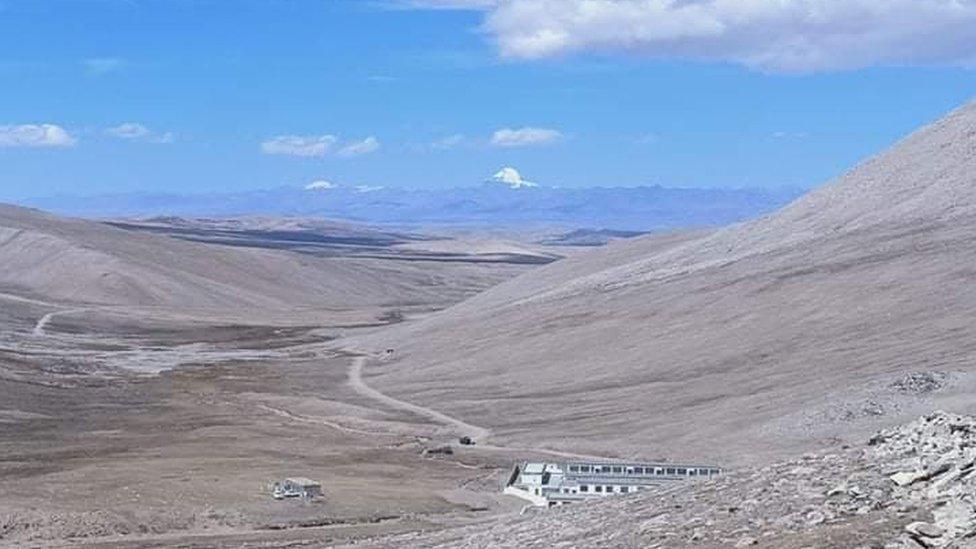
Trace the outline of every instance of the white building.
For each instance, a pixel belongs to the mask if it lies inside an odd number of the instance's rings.
[[[598,462],[573,461],[569,462],[521,462],[515,466],[508,480],[504,493],[523,498],[538,506],[554,506],[617,494],[631,493],[672,482],[710,478],[723,472],[719,467],[698,465],[682,465],[666,463]]]

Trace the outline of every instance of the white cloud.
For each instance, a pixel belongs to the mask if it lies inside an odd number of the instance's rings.
[[[102,75],[112,73],[118,71],[125,65],[125,61],[119,58],[105,57],[99,58],[91,58],[83,60],[82,63],[85,67],[88,73],[92,75]]]
[[[357,193],[369,193],[379,191],[385,188],[382,186],[363,185],[359,185],[354,188]]]
[[[324,157],[336,142],[337,138],[331,135],[309,136],[284,135],[272,138],[262,143],[261,148],[265,154],[276,155],[284,155],[304,157]]]
[[[536,187],[537,184],[527,180],[522,177],[518,170],[512,167],[504,167],[492,176],[489,180],[489,182],[504,184],[514,189],[532,187]]]
[[[464,142],[465,138],[462,134],[455,134],[436,140],[430,144],[430,148],[437,150],[447,150],[456,148]]]
[[[337,188],[337,185],[325,180],[316,180],[306,185],[303,189],[310,191],[316,191],[329,190]]]
[[[483,28],[493,36],[503,56],[530,59],[549,57],[579,51],[624,51],[660,58],[732,63],[770,72],[804,72],[853,69],[871,66],[926,65],[975,66],[976,62],[976,0],[510,0],[493,2],[485,0],[427,0],[412,3],[416,7],[461,8],[487,10]]]
[[[377,151],[380,147],[380,143],[377,138],[371,136],[362,140],[349,143],[343,146],[337,153],[338,156],[343,157],[349,157],[358,156],[371,153]]]
[[[70,147],[76,145],[76,139],[60,126],[52,124],[27,124],[25,125],[12,125],[0,126],[0,147]]]
[[[282,135],[264,141],[261,145],[262,151],[266,154],[306,157],[324,157],[333,152],[333,148],[339,144],[339,140],[335,135],[312,136]],[[375,137],[371,136],[359,141],[345,142],[333,153],[337,156],[345,158],[362,155],[374,152],[380,148],[380,141]]]
[[[529,127],[525,127],[520,129],[512,129],[506,128],[495,131],[491,139],[491,144],[496,146],[505,147],[516,147],[547,144],[561,139],[564,136],[558,131],[550,129]]]
[[[145,126],[138,123],[128,122],[106,129],[105,133],[113,137],[120,139],[138,141],[143,141],[153,143],[171,143],[175,140],[175,136],[170,132],[158,133],[151,130]]]
[[[146,127],[137,123],[124,123],[117,126],[107,129],[106,133],[115,137],[126,139],[140,139],[149,136],[152,132]]]
[[[639,136],[634,142],[640,145],[650,145],[659,143],[661,139],[658,134],[651,133],[647,133]]]
[[[327,180],[322,179],[313,181],[304,186],[304,189],[308,191],[327,191],[341,188],[341,185],[333,183]],[[352,188],[355,193],[369,193],[378,191],[385,188],[381,186],[363,185],[357,185]]]
[[[777,131],[772,134],[773,139],[784,140],[796,140],[805,139],[809,135],[805,132],[797,132]]]

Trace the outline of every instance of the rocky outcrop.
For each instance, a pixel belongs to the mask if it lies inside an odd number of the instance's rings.
[[[912,523],[906,526],[905,533],[899,541],[905,547],[976,547],[976,449],[976,417],[942,413],[935,413],[903,427],[881,432],[871,439],[869,454],[880,463],[895,471],[888,476],[895,486],[892,496],[903,505],[916,506],[931,513],[931,521]]]
[[[518,516],[509,516],[481,524],[375,540],[376,546],[473,547],[746,547],[807,548],[821,547],[886,548],[953,548],[976,547],[976,417],[936,412],[904,426],[880,432],[860,447],[838,447],[835,452],[808,455],[771,466],[734,472],[720,479],[658,491]]]

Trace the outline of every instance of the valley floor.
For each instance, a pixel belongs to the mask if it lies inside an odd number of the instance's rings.
[[[2,313],[7,326],[0,345],[0,546],[185,547],[402,546],[447,547],[622,547],[725,546],[810,547],[865,546],[882,539],[913,547],[907,526],[934,520],[931,501],[903,502],[922,493],[902,491],[887,478],[893,470],[926,471],[936,460],[906,464],[908,449],[878,457],[878,448],[845,447],[764,468],[746,468],[718,481],[558,510],[523,512],[524,502],[499,493],[515,459],[592,456],[510,442],[487,426],[388,395],[372,385],[371,371],[396,367],[396,351],[370,354],[342,348],[338,337],[387,329],[382,323],[364,321],[369,315],[332,315],[332,323],[306,326],[237,325],[164,315],[61,306],[33,299],[5,296]],[[269,485],[291,475],[320,480],[326,496],[310,501],[271,499]],[[945,388],[945,377],[918,374],[901,379],[899,389],[922,395]],[[976,434],[971,421],[947,420],[968,436]],[[452,447],[449,455],[424,456],[424,449]],[[475,446],[458,445],[459,435],[474,438]],[[965,462],[955,468],[968,477]]]
[[[110,547],[281,545],[311,542],[329,544],[386,533],[436,528],[521,509],[521,502],[500,495],[500,486],[513,460],[533,455],[532,450],[484,444],[488,431],[388,397],[371,388],[361,368],[373,359],[336,348],[334,337],[382,326],[335,314],[332,326],[249,326],[72,307],[10,296],[4,299],[7,329],[0,341],[0,546],[56,546],[81,544]],[[291,475],[312,478],[323,483],[325,497],[309,502],[271,499],[269,485]],[[453,455],[425,457],[424,449],[453,444]],[[473,435],[480,444],[471,448],[457,444],[458,435]]]

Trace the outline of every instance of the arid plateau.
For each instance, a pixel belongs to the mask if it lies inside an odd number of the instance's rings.
[[[606,246],[592,246],[588,234],[515,236],[471,230],[440,234],[298,218],[261,217],[82,220],[0,205],[0,544],[16,547],[236,547],[359,546],[378,547],[976,547],[976,504],[974,500],[976,351],[976,104],[962,107],[776,212],[734,225],[610,238]],[[721,477],[552,509],[535,509],[501,492],[516,460],[593,459],[709,463],[723,468]],[[274,499],[271,486],[289,476],[320,481],[324,496],[312,499]]]

